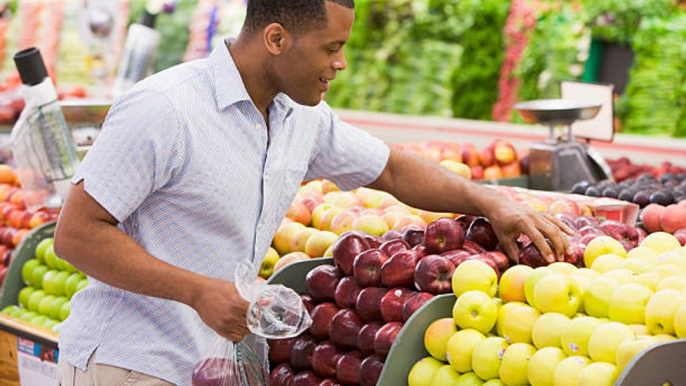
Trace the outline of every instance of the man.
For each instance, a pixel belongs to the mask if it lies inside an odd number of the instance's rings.
[[[279,224],[303,179],[330,178],[344,190],[363,186],[388,191],[409,205],[435,211],[488,215],[510,258],[518,256],[514,241],[521,232],[527,234],[547,256],[551,251],[543,237],[551,239],[559,257],[567,246],[560,224],[553,216],[540,215],[513,204],[493,190],[479,186],[418,157],[388,148],[384,143],[340,121],[325,103],[319,101],[338,71],[347,68],[343,50],[354,20],[353,0],[249,0],[245,24],[237,40],[216,47],[209,58],[180,65],[146,79],[114,103],[99,138],[82,163],[61,214],[55,237],[55,252],[89,275],[91,283],[72,299],[72,314],[60,330],[60,382],[65,385],[126,384],[136,379],[144,385],[190,385],[191,370],[214,332],[238,342],[248,333],[245,321],[247,304],[237,293],[231,278],[238,260],[251,259],[256,271]]]

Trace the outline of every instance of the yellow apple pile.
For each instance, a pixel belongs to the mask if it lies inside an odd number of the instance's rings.
[[[407,377],[409,386],[488,385],[525,385],[542,386],[612,385],[634,356],[650,346],[678,338],[686,338],[686,247],[681,247],[677,239],[669,233],[657,232],[646,237],[639,246],[627,253],[620,243],[610,237],[601,236],[589,243],[584,254],[586,269],[562,262],[534,269],[520,264],[509,269],[502,275],[499,284],[492,269],[481,261],[467,261],[457,267],[452,278],[453,290],[457,298],[452,311],[452,318],[439,319],[431,324],[425,332],[425,348],[430,355],[415,364]]]

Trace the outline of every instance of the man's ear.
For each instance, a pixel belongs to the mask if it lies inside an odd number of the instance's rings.
[[[263,37],[265,46],[272,55],[280,55],[289,49],[292,39],[292,35],[279,23],[270,23],[264,30]]]

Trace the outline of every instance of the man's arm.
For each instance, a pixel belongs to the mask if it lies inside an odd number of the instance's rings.
[[[515,240],[522,233],[526,234],[535,244],[544,256],[550,256],[552,252],[545,240],[546,236],[551,240],[559,261],[568,247],[568,243],[562,231],[572,235],[572,231],[556,218],[548,213],[538,213],[515,203],[497,191],[483,186],[466,179],[432,162],[408,152],[391,149],[389,160],[380,177],[367,187],[389,192],[404,203],[414,207],[437,212],[449,212],[484,216],[490,219],[501,244],[511,260],[518,261],[518,251]]]
[[[136,293],[177,301],[194,308],[205,323],[222,336],[233,341],[239,341],[249,332],[246,323],[246,315],[248,304],[237,292],[233,282],[225,281],[207,277],[175,267],[152,256],[132,239],[117,228],[118,221],[86,192],[82,181],[72,188],[61,211],[55,234],[54,248],[57,255],[71,263],[85,273],[107,284]]]

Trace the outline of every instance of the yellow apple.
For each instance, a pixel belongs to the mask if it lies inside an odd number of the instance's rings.
[[[547,268],[551,269],[557,273],[570,275],[568,274],[570,274],[577,270],[578,268],[572,264],[565,262],[555,262],[547,266]]]
[[[294,262],[299,261],[306,260],[310,258],[308,255],[303,252],[292,252],[282,256],[276,263],[274,267],[274,272],[277,272],[285,266]]]
[[[648,328],[645,324],[630,324],[627,326],[631,329],[635,336],[644,335],[650,335],[650,332]]]
[[[408,375],[408,386],[429,386],[434,375],[444,364],[433,357],[429,356],[422,359],[415,364],[413,366]]]
[[[663,278],[658,285],[655,292],[659,292],[666,289],[672,289],[682,291],[686,286],[686,274],[681,274],[679,275],[671,276]]]
[[[536,350],[532,345],[524,343],[516,343],[509,346],[504,352],[499,370],[499,376],[503,383],[508,386],[527,385],[528,383],[527,375],[528,363],[531,357],[535,354]]]
[[[569,356],[560,362],[554,371],[553,380],[555,386],[576,386],[579,377],[579,373],[587,366],[591,363],[590,359],[584,356]]]
[[[443,364],[434,374],[430,381],[429,385],[433,386],[437,386],[450,385],[457,383],[459,379],[461,374],[456,371],[448,364]]]
[[[525,280],[524,288],[526,300],[529,305],[537,309],[534,297],[534,289],[539,281],[544,277],[550,275],[554,274],[556,272],[546,267],[537,267]]]
[[[613,364],[605,362],[596,362],[590,364],[580,371],[577,386],[612,386],[618,375],[617,367]]]
[[[663,273],[656,271],[651,271],[647,272],[638,274],[631,279],[630,283],[640,284],[645,286],[653,291],[657,290],[657,287],[664,277]]]
[[[542,315],[539,311],[532,307],[528,306],[522,306],[510,311],[503,321],[503,336],[508,343],[525,343],[530,344],[532,341],[532,332],[533,326],[537,320]]]
[[[613,294],[609,304],[608,312],[609,320],[621,322],[627,324],[644,324],[644,313],[646,305],[653,293],[650,289],[642,285],[634,283],[629,283],[620,286]]]
[[[357,218],[353,223],[353,229],[359,231],[365,232],[370,234],[379,236],[389,230],[388,226],[385,220],[378,215],[372,214],[364,214]]]
[[[472,354],[472,368],[475,374],[480,378],[484,380],[494,379],[499,377],[499,372],[500,366],[504,353],[508,347],[508,344],[504,338],[498,337],[489,337],[476,345]]]
[[[584,293],[583,301],[585,312],[590,316],[601,318],[608,317],[609,304],[613,294],[620,287],[620,283],[611,278],[605,277],[601,277],[591,283]]]
[[[586,267],[592,267],[594,260],[603,254],[613,253],[623,257],[627,257],[627,252],[619,241],[609,236],[599,236],[589,242],[584,251],[584,262]]]
[[[590,268],[602,274],[611,270],[619,268],[622,268],[625,262],[625,258],[624,257],[614,253],[608,253],[599,256],[594,260]]]
[[[612,278],[621,284],[625,284],[630,282],[637,275],[633,271],[623,268],[618,268],[620,269],[615,269],[603,274],[602,273],[602,277]]]
[[[585,313],[584,299],[584,295],[589,286],[592,284],[595,279],[592,279],[586,276],[578,275],[568,275],[571,279],[576,285],[580,292],[580,302],[578,308],[578,313]]]
[[[298,199],[292,201],[286,214],[286,216],[296,222],[302,223],[304,225],[309,225],[311,221],[311,214],[307,207],[303,202]]]
[[[343,210],[342,212],[336,214],[331,220],[329,228],[333,232],[338,235],[340,235],[348,231],[353,230],[353,224],[359,216],[359,214],[355,212],[347,210]],[[322,218],[324,219],[325,215],[330,212],[334,213],[339,210],[337,206],[336,209],[332,208],[325,212]]]
[[[451,386],[483,386],[484,382],[484,381],[479,378],[474,372],[469,372],[461,375],[458,381],[454,384]]]
[[[322,214],[319,216],[319,220],[315,223],[314,218],[312,222],[314,228],[322,230],[333,231],[332,228],[333,219],[339,214],[347,210],[343,208],[335,206],[328,209],[324,210]],[[355,215],[349,212],[351,216],[355,217]]]
[[[655,232],[650,234],[644,239],[643,239],[639,245],[641,247],[645,247],[652,248],[660,254],[668,251],[677,249],[681,247],[681,245],[676,237],[668,233],[664,232]]]
[[[309,227],[305,227],[305,228],[298,230],[294,233],[289,246],[291,252],[304,252],[308,240],[315,234],[320,231],[315,228]]]
[[[464,178],[471,179],[471,170],[469,166],[463,163],[452,160],[444,160],[439,162],[439,164],[447,169],[464,177]]]
[[[645,324],[653,335],[662,334],[675,334],[674,323],[675,315],[680,306],[686,303],[686,296],[680,291],[672,289],[667,289],[662,291],[655,293],[646,304],[645,313]]]
[[[507,269],[501,276],[498,289],[499,296],[504,303],[516,301],[517,302],[525,302],[526,300],[524,289],[524,284],[527,278],[534,270],[534,269],[526,265],[520,264]]]
[[[662,275],[662,277],[667,277],[681,274],[686,273],[686,270],[682,267],[678,265],[670,263],[658,263],[647,272],[654,272],[658,273]]]
[[[526,303],[518,302],[510,302],[503,305],[499,308],[498,317],[496,323],[496,332],[498,336],[503,336],[503,324],[505,319],[509,313],[516,308],[523,306],[530,307]]]
[[[401,218],[393,225],[392,229],[400,231],[404,229],[409,226],[416,226],[425,229],[427,226],[427,222],[422,218],[415,214],[411,214]]]
[[[571,356],[573,355],[588,356],[588,342],[591,335],[596,328],[603,323],[597,318],[586,316],[579,316],[579,317],[572,319],[568,326],[563,330],[560,338],[561,342],[562,348],[566,354]]]
[[[682,269],[686,269],[686,256],[681,252],[677,249],[678,250],[673,250],[664,252],[659,255],[657,259],[659,264],[673,264],[682,268]]]
[[[627,253],[627,259],[637,259],[643,261],[647,263],[651,266],[657,263],[657,258],[659,254],[657,251],[651,248],[643,246],[639,246],[634,248]]]
[[[571,322],[571,319],[565,315],[558,313],[552,312],[541,315],[536,321],[531,332],[532,341],[536,348],[540,349],[546,347],[561,347],[561,338],[562,332],[568,327]]]
[[[570,273],[570,276],[575,277],[579,276],[593,280],[599,278],[601,275],[597,272],[589,268],[577,268],[576,270]]]
[[[533,295],[535,303],[537,309],[544,313],[549,312],[557,312],[570,317],[577,313],[581,300],[581,292],[575,281],[566,275],[558,274],[552,274],[542,278],[535,286]]]
[[[467,260],[457,266],[452,277],[452,288],[455,296],[459,297],[464,293],[468,291],[480,291],[491,297],[495,296],[498,284],[497,276],[494,270],[487,264],[478,260]]]
[[[485,334],[489,332],[495,325],[498,315],[498,305],[493,299],[483,292],[474,290],[465,292],[457,298],[452,311],[454,322],[462,329],[473,328]]]
[[[601,361],[611,363],[615,363],[616,359],[616,354],[618,346],[624,341],[633,337],[633,331],[625,324],[617,322],[607,322],[597,327],[590,336],[588,343],[588,352],[591,359],[596,362]]]
[[[527,370],[527,376],[531,385],[534,386],[553,386],[554,372],[558,365],[567,357],[561,349],[557,347],[546,347],[539,350],[530,358]]]
[[[446,348],[446,357],[451,366],[458,372],[465,373],[472,371],[472,366],[471,361],[474,348],[477,344],[486,339],[486,337],[479,331],[472,329],[463,329],[454,334],[448,341]]]
[[[682,304],[677,310],[675,314],[673,323],[676,336],[681,339],[686,338],[686,305]]]
[[[506,386],[504,382],[503,383],[501,379],[495,378],[497,379],[491,379],[485,382],[484,382],[482,386]]]
[[[304,250],[305,253],[311,257],[323,257],[327,249],[334,244],[338,237],[335,233],[328,231],[318,231],[309,238],[306,243]]]
[[[269,247],[267,252],[263,258],[259,272],[259,275],[266,279],[270,277],[273,273],[275,264],[279,261],[279,255],[275,249],[271,247]]]
[[[275,235],[273,241],[273,246],[278,252],[282,256],[291,252],[293,252],[290,248],[290,243],[293,238],[294,234],[298,231],[307,228],[303,224],[296,222],[291,222],[280,226]]]
[[[433,357],[444,362],[447,361],[446,354],[447,341],[457,332],[457,328],[452,318],[441,318],[431,323],[425,332],[424,339],[424,345],[428,353]]]
[[[621,373],[635,356],[650,346],[657,344],[657,341],[652,336],[636,336],[622,342],[617,349],[615,360],[618,372]]]
[[[654,265],[649,262],[645,260],[637,258],[627,258],[618,267],[621,268],[627,269],[637,274],[646,272]]]

